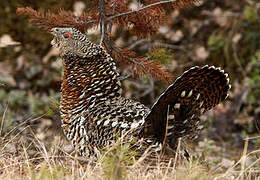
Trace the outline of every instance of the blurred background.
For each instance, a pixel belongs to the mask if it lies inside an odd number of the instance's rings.
[[[260,129],[260,2],[255,0],[211,0],[202,2],[199,6],[169,12],[170,17],[166,24],[161,26],[158,33],[148,39],[139,39],[131,33],[131,30],[113,26],[113,39],[118,47],[128,47],[143,56],[148,56],[164,65],[165,69],[173,74],[174,79],[191,67],[197,65],[202,66],[208,64],[222,67],[230,76],[232,87],[229,98],[215,109],[202,116],[206,126],[197,142],[201,148],[206,146],[214,148],[218,146],[231,149],[234,147],[242,149],[244,145],[246,137],[255,137],[249,140],[249,149],[260,149],[260,139],[259,135]],[[58,12],[60,8],[72,11],[79,15],[83,11],[87,11],[89,1],[63,0],[42,1],[24,0],[2,0],[0,4],[0,114],[1,133],[6,133],[19,123],[30,124],[40,140],[50,140],[56,134],[61,133],[58,105],[60,94],[60,87],[62,72],[62,63],[58,56],[58,52],[50,46],[52,36],[35,25],[28,22],[28,17],[16,15],[16,8],[29,6],[36,10],[42,9],[46,11]],[[125,96],[140,101],[150,107],[163,90],[169,85],[153,78],[144,76],[145,77],[129,77],[123,81],[123,92]],[[90,39],[95,42],[99,41],[100,34],[98,29],[93,29],[87,33]],[[121,74],[126,76],[127,70],[121,69]]]

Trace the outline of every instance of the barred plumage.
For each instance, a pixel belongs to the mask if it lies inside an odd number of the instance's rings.
[[[119,75],[116,69],[115,62],[103,48],[89,41],[85,35],[73,28],[53,28],[51,33],[55,36],[51,44],[60,50],[60,53],[63,60],[65,69],[61,89],[62,96],[61,97],[60,107],[62,127],[66,136],[70,140],[81,155],[90,156],[99,156],[100,149],[115,142],[117,134],[131,130],[127,138],[131,139],[136,138],[144,142],[139,144],[153,144],[160,147],[166,134],[167,137],[167,144],[174,149],[176,146],[176,140],[181,137],[194,137],[201,128],[199,116],[224,100],[230,87],[229,82],[228,75],[222,70],[213,66],[194,67],[187,71],[172,84],[159,98],[153,106],[151,110],[142,104],[121,96],[121,88]]]

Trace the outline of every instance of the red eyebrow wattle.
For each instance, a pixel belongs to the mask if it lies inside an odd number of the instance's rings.
[[[72,38],[69,32],[64,32],[65,35],[66,33],[71,40]]]

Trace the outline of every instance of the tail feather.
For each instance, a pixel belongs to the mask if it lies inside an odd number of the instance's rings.
[[[200,115],[211,109],[225,99],[230,88],[228,74],[219,68],[207,65],[201,68],[196,66],[183,73],[183,75],[176,79],[177,80],[164,91],[153,106],[145,121],[144,127],[141,131],[141,135],[144,137],[154,138],[162,142],[167,134],[167,142],[172,146],[177,139],[181,137],[194,137],[202,127],[200,124]]]

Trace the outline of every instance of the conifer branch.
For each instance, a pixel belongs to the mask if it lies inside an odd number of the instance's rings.
[[[115,46],[111,43],[109,44],[112,49],[117,53],[121,55],[124,59],[125,58],[132,63],[138,65],[143,67],[141,68],[145,68],[146,67],[142,64],[138,62],[134,59],[128,56],[124,53],[123,53]]]
[[[122,13],[109,17],[108,20],[111,20],[115,18],[131,14],[131,13],[135,13],[151,7],[156,6],[160,4],[168,3],[177,1],[179,0],[164,0],[166,1],[162,1],[151,4],[148,5],[138,9],[129,11],[127,12]]]
[[[88,13],[84,13],[80,16],[78,16],[74,15],[72,11],[66,11],[61,9],[57,14],[53,13],[50,11],[45,12],[40,10],[38,11],[35,10],[30,7],[26,7],[26,8],[21,7],[16,9],[18,10],[16,11],[18,15],[27,14],[30,18],[29,17],[29,22],[34,23],[38,26],[46,30],[48,30],[54,27],[74,27],[82,31],[86,31],[86,30],[95,26],[97,26],[98,22],[97,17],[95,10],[92,10],[94,11]]]
[[[167,3],[176,2],[180,1],[181,2],[186,0],[164,0],[162,1],[161,1],[154,3],[148,5],[135,10],[130,10],[132,11],[125,12],[112,16],[109,17],[108,20],[112,20],[112,19],[127,15],[141,11],[146,9],[149,8],[159,5]],[[194,2],[199,1],[201,0],[191,0],[191,2]]]
[[[176,8],[177,7],[187,7],[201,0],[159,0],[145,1],[146,4],[142,7],[135,10],[129,11],[128,1],[126,0],[119,1],[119,0],[110,1],[104,0],[96,0],[94,5],[88,13],[84,13],[80,16],[76,16],[70,11],[61,10],[56,14],[49,11],[46,12],[42,11],[36,11],[30,7],[17,9],[17,14],[27,14],[30,18],[29,20],[41,27],[48,30],[54,27],[73,27],[81,31],[85,32],[90,28],[100,26],[100,40],[99,44],[105,47],[108,53],[112,55],[118,64],[125,64],[131,67],[136,74],[147,74],[159,79],[169,82],[172,76],[162,68],[159,64],[144,57],[137,57],[136,53],[128,49],[121,49],[115,46],[111,40],[111,35],[112,26],[115,24],[122,26],[129,27],[129,24],[133,25],[131,31],[140,38],[149,36],[156,33],[160,25],[164,23],[166,18],[166,11],[161,4],[172,3],[170,7]],[[155,44],[154,45],[162,46],[162,44]]]
[[[109,44],[104,43],[104,46],[107,50],[108,46],[111,48],[112,52],[111,56],[114,58],[117,63],[121,64],[121,63],[129,65],[134,72],[134,74],[136,74],[140,75],[145,74],[150,75],[165,82],[170,83],[172,78],[172,75],[166,71],[163,70],[162,66],[155,62],[145,57],[141,58],[136,56],[135,52],[131,51],[127,49],[122,49],[122,50],[113,45],[113,43],[109,43]]]

